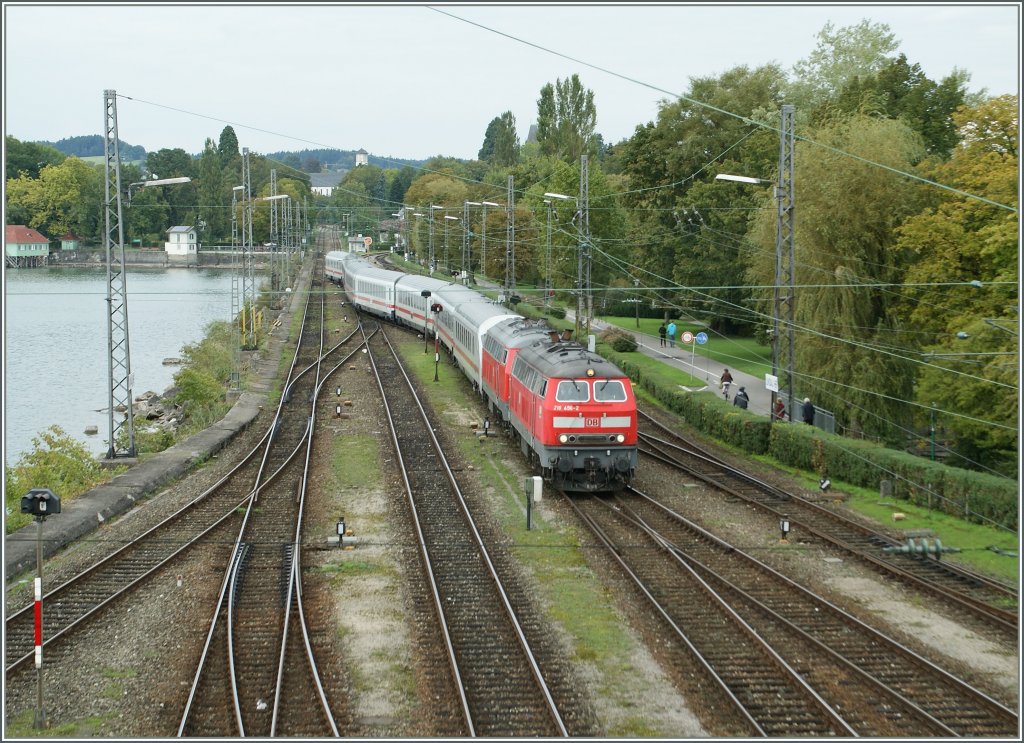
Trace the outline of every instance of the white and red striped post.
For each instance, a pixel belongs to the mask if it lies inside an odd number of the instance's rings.
[[[45,728],[46,724],[43,702],[42,652],[42,576],[43,572],[42,551],[42,532],[45,516],[36,516],[37,526],[37,576],[34,581],[34,606],[35,628],[34,636],[35,650],[35,663],[37,678],[37,704],[34,719],[34,728],[40,730]]]

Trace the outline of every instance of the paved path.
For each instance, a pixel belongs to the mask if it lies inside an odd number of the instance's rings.
[[[632,334],[638,344],[638,352],[688,373],[702,383],[697,386],[682,388],[691,392],[713,392],[719,395],[724,395],[719,388],[719,380],[725,366],[698,353],[689,344],[683,345],[677,341],[676,347],[661,347],[659,337],[615,326]],[[730,388],[728,399],[731,401],[739,387],[744,387],[749,396],[748,411],[766,416],[770,414],[771,404],[771,393],[765,386],[764,379],[737,370],[729,366],[734,381]],[[594,334],[609,327],[613,327],[610,323],[594,318],[591,329]],[[575,322],[574,311],[568,310],[566,319]]]

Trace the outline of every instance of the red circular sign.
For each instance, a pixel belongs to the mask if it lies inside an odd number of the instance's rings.
[[[689,331],[684,331],[681,336],[682,343],[692,343],[694,339],[693,334]]]

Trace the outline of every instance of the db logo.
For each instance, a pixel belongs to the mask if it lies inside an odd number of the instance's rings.
[[[599,418],[585,418],[585,423],[586,427],[599,427]]]

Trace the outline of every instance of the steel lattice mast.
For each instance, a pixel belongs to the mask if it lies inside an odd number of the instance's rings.
[[[243,178],[242,189],[243,206],[242,213],[243,218],[242,231],[242,256],[243,260],[242,281],[242,295],[243,313],[247,313],[245,347],[250,350],[255,349],[256,345],[254,321],[255,317],[255,271],[254,266],[252,221],[253,215],[249,158],[248,148],[243,148],[242,153]]]
[[[780,145],[778,182],[776,195],[778,203],[776,245],[776,278],[774,290],[774,320],[776,324],[775,342],[780,341],[778,327],[781,304],[786,303],[786,320],[783,326],[782,335],[785,339],[787,381],[786,385],[789,405],[789,420],[796,420],[796,408],[794,382],[795,293],[794,170],[794,106],[788,104],[781,106],[780,121]],[[784,279],[788,292],[785,297],[781,296],[781,284]],[[782,259],[787,254],[787,261]]]
[[[117,123],[116,90],[104,90],[105,119],[104,123],[105,191],[105,240],[107,275],[108,339],[109,440],[107,456],[110,460],[119,456],[136,457],[132,397],[133,378],[131,373],[121,196],[120,162]],[[118,443],[118,435],[127,430],[127,447]],[[115,413],[123,410],[125,419],[115,425]]]
[[[238,250],[237,195],[242,186],[232,188],[231,225],[232,265],[231,276],[231,321],[233,330],[232,335],[232,359],[231,390],[236,392],[241,390],[241,338],[240,327],[242,307],[240,293],[241,271],[242,265]]]
[[[591,280],[592,253],[590,241],[589,218],[589,187],[588,156],[584,153],[581,157],[580,174],[580,227],[583,235],[581,263],[580,268],[581,292],[585,292],[586,302],[586,312],[585,335],[589,337],[593,318],[593,298]]]
[[[505,292],[505,300],[508,304],[516,289],[515,276],[515,222],[514,199],[514,176],[509,175],[507,185],[507,211]]]

